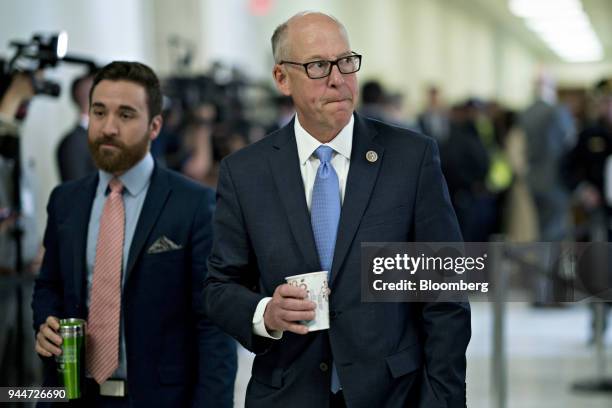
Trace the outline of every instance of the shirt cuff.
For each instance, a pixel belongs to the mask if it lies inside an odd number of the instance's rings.
[[[265,297],[259,301],[254,314],[252,322],[253,324],[253,333],[259,336],[263,337],[277,340],[282,337],[283,332],[279,330],[268,331],[265,326],[264,317],[264,313],[267,305],[272,298],[270,297]]]

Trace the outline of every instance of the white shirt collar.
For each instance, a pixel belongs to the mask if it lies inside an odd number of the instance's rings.
[[[305,130],[301,125],[296,114],[294,124],[294,128],[300,165],[304,165],[309,159],[317,148],[323,144]],[[347,125],[339,132],[337,136],[328,143],[324,144],[330,147],[336,152],[349,160],[351,155],[354,124],[354,115],[352,115]]]

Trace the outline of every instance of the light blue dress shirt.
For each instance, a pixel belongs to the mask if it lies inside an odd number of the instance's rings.
[[[122,290],[125,283],[125,272],[128,260],[130,247],[132,242],[137,224],[150,183],[151,176],[154,168],[154,162],[151,154],[147,153],[145,157],[129,170],[119,177],[124,187],[123,198],[125,213],[124,244],[122,262]],[[93,203],[88,226],[86,261],[87,269],[87,307],[90,303],[90,296],[100,223],[104,205],[109,191],[108,185],[113,175],[99,169],[99,180]],[[115,379],[127,379],[127,365],[125,349],[124,322],[123,310],[121,310],[119,367],[111,377]]]

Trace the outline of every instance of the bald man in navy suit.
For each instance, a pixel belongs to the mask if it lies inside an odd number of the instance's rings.
[[[278,89],[293,99],[297,114],[291,123],[261,141],[226,158],[221,164],[214,227],[215,235],[204,292],[207,312],[211,320],[256,354],[246,397],[246,407],[443,407],[465,407],[465,353],[471,334],[469,305],[465,303],[361,303],[360,250],[361,242],[458,241],[462,239],[441,171],[438,150],[433,139],[354,114],[358,88],[356,74],[363,58],[351,49],[345,28],[334,18],[320,13],[300,13],[278,27],[272,38],[275,63],[273,74]],[[330,272],[330,330],[308,332],[302,321],[313,319],[315,305],[306,299],[305,290],[285,284],[285,277],[322,270]]]

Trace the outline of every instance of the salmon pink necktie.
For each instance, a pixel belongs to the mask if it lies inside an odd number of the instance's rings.
[[[105,202],[101,218],[93,273],[88,320],[87,349],[87,369],[99,385],[108,379],[118,367],[119,351],[119,336],[121,293],[121,278],[124,236],[125,213],[122,195],[123,185],[116,177],[109,182],[110,192]]]

